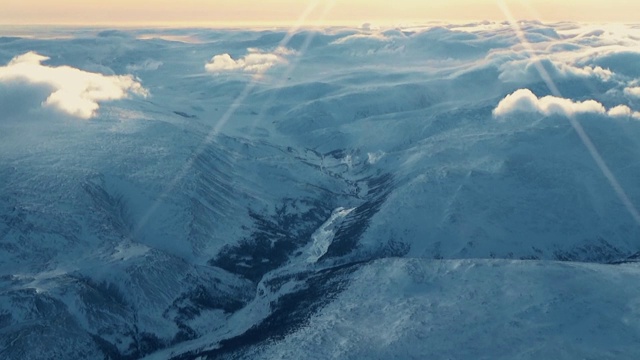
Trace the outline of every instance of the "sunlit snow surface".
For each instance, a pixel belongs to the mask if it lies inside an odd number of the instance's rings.
[[[266,30],[1,28],[0,36],[0,359],[268,358],[573,359],[640,359],[640,266],[640,224],[635,220],[640,193],[640,26],[555,24],[526,22],[431,26],[385,29],[270,29]]]

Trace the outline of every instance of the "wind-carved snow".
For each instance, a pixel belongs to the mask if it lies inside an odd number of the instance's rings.
[[[142,256],[148,253],[152,249],[142,244],[130,243],[122,243],[115,247],[115,251],[112,256],[113,259],[120,260],[128,260],[132,258]]]
[[[367,162],[372,165],[374,165],[383,158],[386,154],[382,151],[378,151],[376,152],[369,152],[367,155]]]
[[[334,211],[329,219],[312,235],[312,243],[308,251],[308,256],[306,260],[307,263],[316,263],[327,251],[332,242],[335,235],[335,229],[345,217],[351,213],[356,208],[346,209],[341,207],[334,210]]]

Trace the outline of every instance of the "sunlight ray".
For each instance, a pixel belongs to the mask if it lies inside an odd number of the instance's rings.
[[[570,114],[566,117],[586,148],[601,172],[605,177],[616,194],[636,223],[640,226],[640,213],[620,183],[583,127],[574,115]],[[540,61],[539,57],[534,49],[527,39],[524,32],[515,18],[504,0],[498,0],[498,5],[506,18],[509,22],[519,40],[531,59],[535,62],[533,64],[553,96],[559,97],[563,97],[559,89]]]
[[[134,237],[138,234],[172,191],[176,188],[177,184],[183,179],[194,165],[196,160],[215,139],[224,127],[244,102],[253,89],[257,86],[261,77],[267,69],[265,68],[255,74],[241,92],[231,104],[227,110],[216,124],[201,142],[182,168],[172,179],[167,185],[161,195],[154,202],[141,218],[132,233]],[[316,0],[310,2],[293,26],[288,29],[287,33],[280,42],[278,47],[285,47],[300,28],[303,27],[308,18],[315,10],[321,1]]]
[[[276,89],[278,89],[285,85],[285,84],[304,56],[316,34],[315,32],[310,30],[294,59],[287,67],[284,72],[279,78],[275,86]],[[250,134],[253,134],[259,122],[263,120],[265,116],[265,113],[270,105],[274,102],[278,92],[273,92],[269,99],[262,105],[257,117],[253,122],[250,128]],[[324,20],[333,8],[335,5],[337,0],[332,0],[327,2],[319,18],[320,21]]]

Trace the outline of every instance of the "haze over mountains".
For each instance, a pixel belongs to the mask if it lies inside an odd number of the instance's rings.
[[[486,23],[381,29],[371,27],[283,30],[129,29],[35,29],[0,38],[0,357],[7,359],[108,358],[112,359],[281,358],[634,359],[638,357],[640,301],[638,256],[640,249],[636,204],[640,204],[640,71],[640,26],[523,23]]]

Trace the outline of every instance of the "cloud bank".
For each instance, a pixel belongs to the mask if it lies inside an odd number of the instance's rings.
[[[543,58],[541,59],[528,59],[508,62],[500,66],[501,73],[500,80],[507,82],[532,82],[539,81],[540,77],[540,67],[553,79],[587,78],[594,77],[598,78],[603,81],[607,81],[611,79],[613,74],[610,70],[597,66],[593,67],[589,66],[579,67],[567,62],[566,63],[558,60],[554,60],[550,58]]]
[[[88,72],[68,66],[53,67],[41,64],[50,58],[40,55],[34,52],[29,52],[15,57],[5,66],[0,67],[0,83],[12,87],[24,83],[39,86],[44,86],[50,89],[48,96],[42,104],[43,107],[50,107],[79,118],[88,119],[94,117],[100,106],[100,102],[125,98],[132,94],[143,96],[148,96],[147,92],[138,81],[131,76],[108,76],[97,73]]]
[[[493,111],[494,117],[503,117],[518,113],[537,113],[546,116],[554,115],[571,116],[588,113],[595,114],[608,115],[614,117],[629,117],[640,118],[640,112],[633,112],[627,105],[619,105],[608,110],[600,103],[594,100],[587,100],[581,102],[559,97],[551,96],[546,96],[539,99],[530,89],[520,89],[502,99]]]
[[[232,72],[239,71],[251,73],[262,73],[275,66],[287,63],[287,56],[294,54],[293,51],[283,47],[278,47],[274,52],[262,52],[261,50],[252,48],[248,49],[248,54],[238,60],[234,59],[227,53],[214,56],[209,63],[205,64],[205,69],[209,72],[213,73]]]

